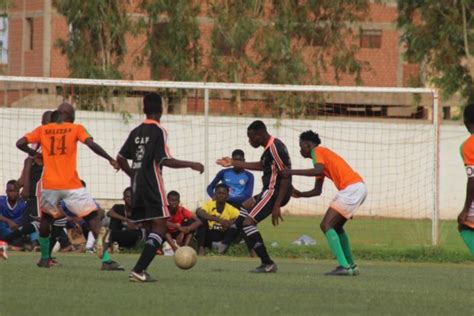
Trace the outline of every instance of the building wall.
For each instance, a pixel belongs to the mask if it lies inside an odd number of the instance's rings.
[[[53,77],[68,77],[67,60],[55,45],[58,38],[67,38],[68,32],[68,27],[64,18],[53,9],[50,20],[44,18],[44,10],[50,0],[14,0],[14,5],[9,14],[10,18],[10,24],[9,63],[7,73],[11,75],[42,76],[44,63],[49,61],[43,55],[42,45],[44,41],[43,30],[44,23],[51,23],[50,46],[51,60],[48,73]],[[390,2],[389,4],[370,3],[370,17],[367,22],[354,26],[356,32],[358,28],[382,29],[382,48],[362,48],[357,56],[362,60],[368,62],[370,66],[362,75],[363,84],[367,86],[407,86],[410,82],[409,77],[417,74],[418,67],[407,67],[401,56],[402,51],[399,46],[399,33],[394,22],[397,16],[397,9],[395,3]],[[127,38],[128,53],[121,68],[125,79],[138,80],[146,80],[151,78],[150,70],[146,63],[139,65],[135,61],[145,46],[145,36],[134,37],[130,35]],[[203,62],[204,68],[208,62],[208,56],[210,52],[209,39],[212,28],[212,20],[203,16],[199,18],[202,34],[201,43],[204,55]],[[26,17],[34,17],[34,49],[30,51],[24,47],[23,38],[25,33],[24,22]],[[322,81],[327,84],[336,84],[333,71],[329,70],[322,74]],[[339,84],[344,85],[355,85],[353,76],[343,75]],[[202,4],[202,9],[205,14],[206,5]],[[135,15],[141,13],[131,9]],[[136,5],[132,1],[131,6]]]

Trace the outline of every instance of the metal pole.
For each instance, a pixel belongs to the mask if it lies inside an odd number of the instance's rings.
[[[439,160],[440,156],[440,128],[439,105],[439,95],[437,90],[433,90],[433,113],[434,135],[434,169],[434,187],[433,194],[434,192],[433,200],[434,204],[433,208],[432,221],[432,246],[439,246],[439,203],[440,169],[440,164]]]
[[[204,165],[205,169],[204,176],[205,183],[204,188],[205,186],[206,188],[209,183],[210,179],[209,178],[209,89],[204,89]],[[205,189],[203,192],[203,201],[206,201],[207,197],[207,193]]]

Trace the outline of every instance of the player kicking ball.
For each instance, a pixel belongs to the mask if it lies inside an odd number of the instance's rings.
[[[117,159],[123,171],[131,178],[132,198],[132,219],[134,223],[141,223],[147,230],[148,234],[144,248],[135,266],[129,275],[129,280],[133,282],[155,282],[156,280],[149,275],[146,270],[153,260],[165,237],[167,230],[167,219],[170,215],[166,193],[163,182],[162,171],[163,166],[171,168],[190,168],[201,173],[204,171],[204,166],[196,162],[177,160],[171,156],[167,143],[167,132],[160,122],[163,110],[161,96],[155,93],[146,94],[143,101],[143,108],[146,118],[144,122],[131,131],[126,141],[118,154]],[[124,232],[118,231],[112,231],[105,239],[105,245],[116,240]],[[132,160],[132,166],[128,165],[128,160]]]
[[[339,191],[331,203],[320,225],[321,229],[324,233],[328,242],[330,249],[337,259],[339,266],[325,275],[347,276],[359,274],[357,266],[354,262],[350,246],[348,237],[343,227],[347,220],[353,217],[355,212],[365,200],[367,195],[367,189],[362,177],[351,168],[344,159],[329,149],[321,146],[320,136],[312,131],[305,131],[300,136],[300,152],[303,157],[312,159],[314,168],[310,169],[287,169],[279,172],[286,176],[292,175],[316,177],[315,185],[313,189],[304,193],[293,188],[293,198],[320,196],[322,190],[323,182],[326,177],[333,181],[336,187]]]

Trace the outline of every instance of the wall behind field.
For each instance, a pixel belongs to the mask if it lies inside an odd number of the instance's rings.
[[[287,144],[294,168],[311,168],[311,161],[303,159],[299,154],[298,136],[303,130],[312,129],[318,131],[322,139],[322,145],[331,148],[342,156],[362,175],[368,186],[369,194],[367,200],[359,211],[359,215],[413,218],[429,218],[433,209],[434,169],[433,131],[429,124],[406,122],[328,120],[284,120],[264,119],[270,132]],[[217,158],[228,155],[237,147],[245,150],[247,161],[257,161],[263,149],[254,149],[247,142],[246,127],[255,118],[209,117],[208,167],[209,177],[187,170],[164,169],[166,190],[177,190],[181,193],[183,204],[194,209],[206,199],[205,192],[207,184],[220,169],[214,162]],[[441,217],[453,219],[461,209],[465,196],[466,175],[459,154],[459,146],[468,135],[463,126],[441,126],[441,157],[440,166],[441,184],[440,197]],[[14,147],[16,140],[38,125],[43,110],[33,109],[1,108],[0,113],[1,136],[0,141],[0,183],[19,177],[25,155]],[[204,116],[166,115],[162,121],[169,134],[169,143],[173,156],[179,159],[206,162]],[[96,156],[83,145],[79,145],[78,172],[88,184],[88,188],[96,199],[120,199],[122,191],[128,184],[128,180],[122,172],[116,173],[106,161]],[[143,118],[135,115],[125,120],[120,114],[99,112],[77,112],[76,117],[77,123],[83,124],[95,138],[111,155],[115,156],[129,133]],[[297,214],[323,214],[336,191],[332,183],[326,180],[322,197],[307,199],[292,199],[283,210]],[[312,188],[315,179],[298,177],[293,179],[294,186],[301,190],[308,190]],[[261,173],[255,172],[255,195],[261,188]]]

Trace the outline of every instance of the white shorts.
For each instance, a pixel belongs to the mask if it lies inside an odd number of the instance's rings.
[[[364,182],[359,182],[348,186],[344,189],[338,192],[336,196],[330,204],[330,207],[335,210],[343,216],[348,219],[352,217],[355,213],[358,208],[362,205],[365,200],[367,196],[367,188]]]
[[[96,209],[97,211],[97,207],[91,196],[85,188],[78,188],[80,189],[64,190],[54,190],[42,189],[39,199],[40,211],[50,215],[54,218],[59,218],[64,216],[64,214],[59,207],[60,200],[63,200],[67,208],[73,213],[80,217],[86,216]]]

